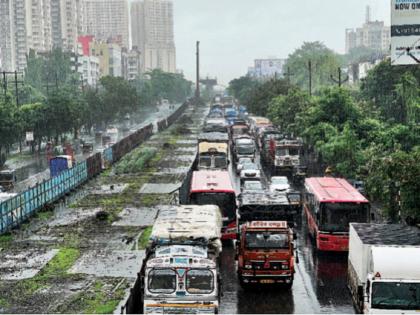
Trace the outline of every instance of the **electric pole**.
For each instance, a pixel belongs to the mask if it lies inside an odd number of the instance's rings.
[[[309,78],[309,95],[312,96],[312,63],[310,59],[308,62]]]
[[[330,75],[330,79],[335,83],[337,83],[339,87],[341,87],[343,83],[347,82],[349,80],[349,76],[347,74],[347,76],[343,81],[342,78],[342,72],[340,67],[338,67],[338,79],[334,78],[334,76],[332,75]]]
[[[200,88],[199,83],[200,85],[200,59],[199,61],[200,57],[199,46],[200,42],[198,40],[196,43],[196,91],[195,95],[197,103],[200,97]]]
[[[7,76],[10,75],[14,75],[14,80],[13,80],[9,83],[14,83],[15,90],[16,106],[19,106],[19,90],[18,86],[19,84],[23,85],[24,83],[24,81],[22,80],[18,80],[18,74],[23,74],[21,73],[16,71],[12,72],[8,72],[4,71],[2,72],[3,76],[3,85],[2,83],[4,94],[4,99],[6,99],[7,95],[8,84],[8,80]]]
[[[284,76],[286,76],[288,84],[290,85],[291,83],[291,76],[292,76],[295,74],[290,72],[290,67],[287,67],[287,72],[284,73]]]

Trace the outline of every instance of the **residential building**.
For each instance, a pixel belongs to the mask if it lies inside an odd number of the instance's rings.
[[[83,0],[83,34],[93,35],[98,41],[110,42],[115,43],[122,47],[129,48],[129,15],[128,0]]]
[[[345,50],[348,54],[351,49],[359,47],[365,47],[370,48],[374,50],[381,51],[388,51],[390,48],[390,27],[385,25],[383,21],[371,21],[371,12],[369,7],[367,7],[366,12],[366,20],[362,27],[354,29],[346,29],[346,35]]]
[[[138,47],[133,47],[133,49],[128,52],[127,57],[127,67],[126,74],[124,77],[128,80],[134,80],[140,76],[141,72],[141,68],[142,56],[140,52],[137,48]]]
[[[81,0],[51,0],[51,17],[52,39],[52,46],[61,48],[67,51],[76,51],[77,47],[79,32],[81,28],[80,24],[83,19],[83,15],[81,13]]]
[[[169,0],[136,0],[131,3],[131,21],[132,45],[138,47],[142,53],[142,71],[149,71],[155,69],[160,69],[166,72],[176,73],[176,52],[174,38],[173,3]]]
[[[254,59],[254,67],[250,67],[248,70],[248,75],[255,78],[260,80],[264,80],[274,78],[280,78],[284,77],[284,66],[287,60],[286,59],[272,58],[266,59]]]
[[[51,22],[51,17],[50,4],[51,0],[26,0],[25,6],[26,14],[26,24],[27,46],[27,50],[32,49],[38,52],[43,52],[51,50],[52,42],[51,33],[52,29]]]
[[[114,43],[96,42],[92,42],[90,45],[90,55],[98,57],[99,61],[99,69],[100,77],[109,75],[111,76],[122,77],[122,61],[121,54],[122,56],[122,51],[120,46]]]
[[[14,51],[15,59],[14,70],[21,72],[25,71],[26,65],[26,57],[28,50],[27,42],[26,23],[26,0],[11,0],[12,6],[11,18],[13,24],[12,33],[14,44]]]
[[[14,34],[13,6],[10,0],[0,0],[0,47],[1,53],[2,65],[1,69],[4,71],[11,71],[15,69],[16,60],[14,40],[15,39]]]
[[[80,68],[79,66],[78,72],[79,72],[84,86],[87,85],[95,87],[98,84],[100,76],[100,67],[99,69],[100,62],[99,58],[95,56],[81,56],[80,58],[79,56]]]

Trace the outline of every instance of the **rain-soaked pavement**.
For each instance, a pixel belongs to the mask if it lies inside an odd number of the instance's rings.
[[[291,289],[267,287],[259,287],[253,290],[241,288],[236,273],[235,248],[233,243],[224,243],[221,259],[222,294],[220,313],[237,313],[241,314],[254,313],[354,313],[351,297],[346,284],[347,264],[347,254],[322,254],[315,251],[307,231],[306,221],[303,214],[297,220],[295,229],[298,237],[295,242],[298,250],[299,262],[296,266],[296,271],[293,285]],[[240,189],[239,180],[231,166],[231,173],[238,194]],[[267,184],[267,177],[262,179],[263,184]]]

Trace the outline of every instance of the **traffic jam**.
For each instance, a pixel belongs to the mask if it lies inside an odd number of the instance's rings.
[[[352,300],[354,311],[368,313],[404,313],[417,310],[411,303],[413,295],[420,296],[420,236],[413,228],[396,224],[375,223],[375,215],[367,198],[345,179],[325,174],[311,177],[305,164],[303,139],[284,133],[271,123],[269,119],[250,115],[245,107],[237,105],[233,97],[220,97],[213,100],[197,140],[197,156],[191,175],[187,177],[189,188],[187,202],[160,211],[153,228],[140,275],[143,289],[141,302],[144,313],[218,313],[224,310],[221,300],[225,278],[222,274],[220,261],[223,250],[234,250],[234,267],[239,285],[243,291],[262,290],[289,292],[293,290],[296,271],[300,259],[298,233],[309,235],[315,255],[345,255],[347,282],[337,289]],[[306,222],[304,230],[295,228],[303,218]]]

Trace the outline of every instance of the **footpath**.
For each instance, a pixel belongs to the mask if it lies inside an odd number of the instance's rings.
[[[187,175],[196,156],[196,140],[206,109],[189,107],[177,122],[164,131],[154,135],[139,147],[129,153],[110,169],[89,182],[80,189],[50,211],[39,212],[34,218],[10,234],[0,236],[0,313],[119,313],[124,305],[135,282],[143,260],[145,247],[159,209],[177,202],[178,197],[175,191],[181,186]]]

